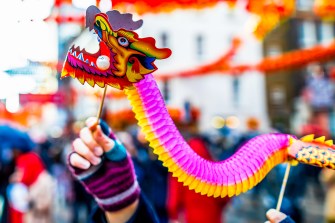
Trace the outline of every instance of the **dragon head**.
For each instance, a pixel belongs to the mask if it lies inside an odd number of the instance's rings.
[[[291,137],[290,140],[290,145],[288,149],[288,155],[291,160],[306,164],[320,167],[324,167],[332,169],[335,169],[335,148],[333,144],[333,140],[325,140],[325,136],[320,137],[318,138],[314,138],[314,135],[308,135],[298,140]]]
[[[79,80],[82,84],[86,82],[92,86],[96,85],[103,87],[107,84],[119,89],[132,88],[133,84],[143,79],[145,75],[151,73],[157,69],[153,62],[157,59],[165,59],[171,55],[171,50],[166,48],[156,48],[154,39],[150,37],[144,38],[139,38],[137,33],[132,31],[142,27],[143,21],[141,20],[134,22],[130,13],[122,14],[115,10],[101,13],[99,9],[94,6],[90,6],[86,12],[86,26],[89,30],[93,29],[98,36],[99,48],[98,52],[92,54],[83,49],[73,46],[69,48],[62,72],[61,77],[65,77],[70,76]]]

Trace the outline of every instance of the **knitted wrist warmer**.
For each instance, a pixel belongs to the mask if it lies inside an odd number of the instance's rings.
[[[86,170],[79,169],[72,166],[68,163],[69,168],[72,173],[84,186],[87,191],[92,194],[100,207],[106,211],[117,211],[133,203],[139,197],[140,189],[136,178],[132,161],[123,145],[116,139],[114,148],[103,155],[101,164],[93,166]],[[68,162],[71,155],[69,153]]]

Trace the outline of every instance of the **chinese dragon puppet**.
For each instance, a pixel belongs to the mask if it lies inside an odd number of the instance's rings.
[[[234,196],[251,189],[261,181],[275,165],[288,161],[294,164],[301,163],[335,169],[335,148],[332,140],[327,140],[323,137],[315,138],[311,134],[300,139],[290,134],[264,134],[250,140],[246,143],[233,155],[224,161],[216,162],[205,160],[194,152],[183,138],[170,117],[156,82],[152,74],[157,69],[154,64],[155,60],[168,58],[171,54],[170,50],[166,48],[160,49],[155,46],[155,40],[151,37],[141,38],[133,31],[141,27],[143,20],[133,21],[132,14],[122,14],[115,10],[102,13],[95,6],[91,6],[87,9],[86,22],[86,27],[97,34],[100,48],[96,53],[92,54],[73,46],[68,51],[61,77],[70,76],[79,80],[83,85],[86,81],[91,86],[97,85],[101,87],[108,85],[123,90],[129,99],[139,124],[154,152],[168,169],[180,182],[199,193],[205,195],[217,197]]]

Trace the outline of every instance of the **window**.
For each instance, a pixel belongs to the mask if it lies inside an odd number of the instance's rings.
[[[162,47],[167,48],[168,46],[168,37],[167,33],[163,32],[161,35],[161,39]]]
[[[313,7],[314,1],[315,0],[297,0],[297,9],[300,10],[307,11],[311,11]]]
[[[163,83],[163,95],[165,102],[168,102],[169,100],[170,95],[169,92],[169,83],[166,79]]]
[[[203,37],[202,35],[198,35],[196,38],[196,50],[198,59],[202,59],[203,55],[204,51],[203,53]]]
[[[314,21],[303,21],[300,23],[299,30],[299,42],[301,47],[307,48],[312,46],[316,44],[317,40],[317,30],[316,25]]]
[[[320,31],[321,37],[321,42],[324,43],[328,43],[332,41],[334,36],[334,32],[332,23],[330,22],[322,22],[321,25],[320,29],[321,33]]]
[[[235,108],[237,108],[239,106],[240,92],[240,78],[238,76],[234,76],[233,79],[233,99],[235,100],[233,100]]]
[[[273,45],[269,45],[266,49],[266,55],[269,56],[276,56],[282,53],[281,47],[278,45],[277,45],[271,44]]]

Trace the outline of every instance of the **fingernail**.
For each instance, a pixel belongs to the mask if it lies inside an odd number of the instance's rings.
[[[270,217],[275,217],[277,215],[277,211],[275,209],[272,209],[268,210],[266,214]]]
[[[97,123],[97,120],[93,118],[89,119],[88,119],[86,123],[88,127],[89,125],[89,127]]]
[[[275,220],[279,222],[280,221],[286,218],[286,215],[285,214],[278,211],[274,209],[269,209],[271,210],[268,210],[266,214],[270,221],[271,220]]]
[[[101,156],[103,153],[103,149],[100,147],[95,147],[93,151],[96,156]]]
[[[90,163],[87,161],[85,162],[81,162],[80,165],[82,169],[88,169],[90,167]]]
[[[93,165],[97,165],[101,162],[101,158],[97,157],[93,157],[95,158],[92,160]]]

